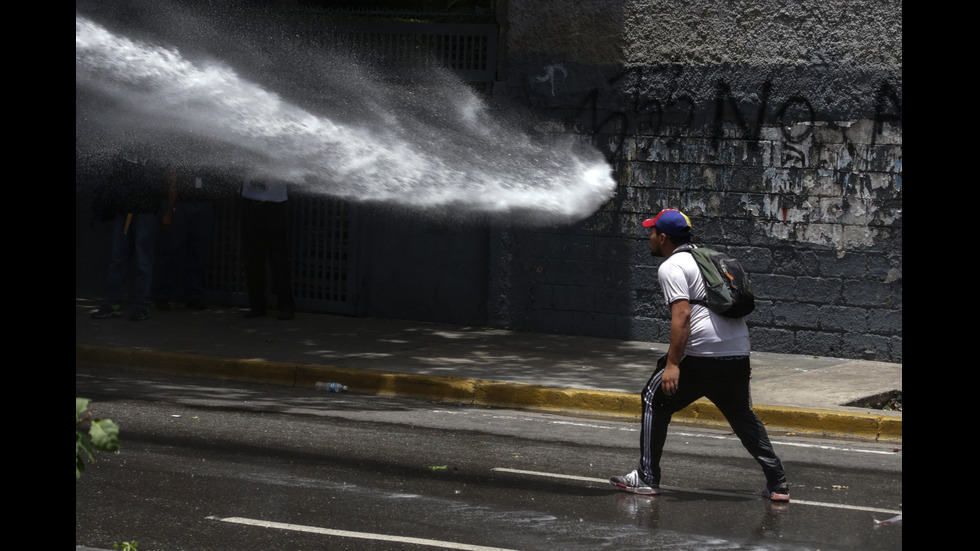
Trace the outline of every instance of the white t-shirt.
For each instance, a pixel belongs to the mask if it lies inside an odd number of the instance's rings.
[[[751,350],[747,325],[743,319],[728,318],[710,311],[704,304],[691,304],[690,333],[686,350],[686,355],[715,357],[726,356],[747,356]],[[679,299],[693,300],[704,299],[706,295],[704,281],[696,262],[691,254],[679,250],[666,259],[658,269],[658,278],[668,306]]]
[[[276,181],[252,180],[245,180],[242,189],[242,197],[253,200],[269,202],[282,202],[288,200],[287,187],[284,182]]]

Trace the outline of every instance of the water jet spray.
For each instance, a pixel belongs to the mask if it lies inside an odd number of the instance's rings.
[[[613,195],[615,187],[611,168],[596,149],[566,136],[541,136],[489,109],[484,99],[448,71],[435,68],[419,69],[425,79],[399,84],[388,82],[383,73],[327,49],[280,41],[248,54],[247,37],[216,33],[212,45],[229,53],[227,61],[205,52],[198,41],[183,52],[179,44],[129,36],[76,12],[76,156],[94,163],[136,142],[170,165],[192,169],[208,168],[244,177],[281,179],[306,191],[358,202],[390,203],[403,208],[459,214],[515,215],[533,223],[575,222],[589,216]]]

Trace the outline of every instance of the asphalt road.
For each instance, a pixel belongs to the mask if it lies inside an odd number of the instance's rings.
[[[178,378],[76,365],[76,395],[92,399],[96,414],[116,421],[121,426],[121,452],[99,455],[76,483],[76,547],[111,549],[113,543],[136,540],[141,551],[193,549],[226,550],[310,549],[407,550],[442,548],[483,550],[594,549],[902,549],[902,523],[875,525],[902,512],[902,452],[892,445],[772,435],[791,478],[793,503],[773,505],[756,495],[762,484],[761,472],[732,435],[722,431],[677,428],[669,437],[664,459],[666,492],[655,499],[615,492],[605,480],[634,468],[638,438],[636,423],[499,410],[370,395],[324,393],[303,389]]]

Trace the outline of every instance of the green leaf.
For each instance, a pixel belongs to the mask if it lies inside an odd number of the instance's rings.
[[[76,457],[82,458],[83,451],[90,461],[94,460],[94,449],[92,446],[90,438],[76,431]]]
[[[93,419],[89,434],[93,446],[97,449],[109,452],[115,451],[119,449],[119,442],[118,438],[119,428],[115,423],[108,419]]]
[[[76,479],[80,478],[85,469],[85,462],[95,462],[94,454],[96,450],[111,452],[119,450],[119,427],[110,419],[94,418],[90,406],[91,400],[76,397]],[[89,425],[87,433],[83,432],[86,424]]]
[[[82,458],[80,451],[81,446],[77,442],[76,447],[76,479],[79,479],[85,467]]]
[[[91,400],[90,399],[80,398],[76,397],[76,422],[78,422],[81,415],[85,413]]]

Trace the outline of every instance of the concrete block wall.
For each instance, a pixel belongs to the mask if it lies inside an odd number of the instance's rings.
[[[755,350],[901,362],[902,350],[902,142],[901,3],[874,3],[875,11],[846,2],[697,2],[611,2],[594,3],[520,2],[507,2],[507,69],[494,91],[496,101],[515,101],[534,108],[541,118],[540,132],[574,136],[599,148],[608,158],[618,185],[615,197],[588,219],[572,224],[533,228],[497,227],[492,232],[489,324],[523,330],[668,342],[667,310],[655,277],[658,260],[649,257],[642,221],[663,208],[680,208],[692,217],[700,244],[727,250],[741,259],[751,273],[759,299],[757,311],[748,318]]]

